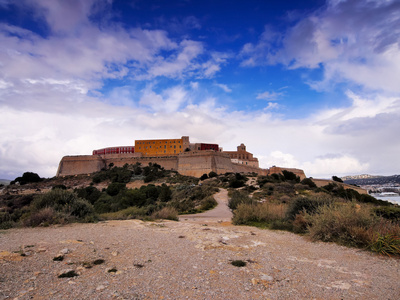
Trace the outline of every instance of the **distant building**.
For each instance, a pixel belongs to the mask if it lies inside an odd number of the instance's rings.
[[[259,163],[257,158],[254,158],[252,153],[246,151],[246,146],[242,143],[241,145],[237,147],[237,151],[223,151],[223,153],[225,153],[229,155],[233,163],[241,164],[259,168]]]
[[[185,151],[188,149],[190,150],[189,137],[183,135],[181,139],[165,139],[143,140],[135,140],[135,153],[142,153],[143,157],[164,156],[176,155]]]
[[[190,149],[194,151],[199,151],[212,150],[217,152],[220,151],[219,146],[218,144],[214,144],[200,143],[196,143],[194,144],[190,144]]]
[[[104,148],[96,150],[93,150],[92,155],[97,155],[114,154],[135,153],[135,147],[133,146],[120,146],[118,147],[112,147]]]

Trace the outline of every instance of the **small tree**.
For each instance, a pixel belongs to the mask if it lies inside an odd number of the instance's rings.
[[[207,174],[203,174],[200,178],[201,181],[202,179],[202,181],[206,179],[208,179],[208,175]]]
[[[343,180],[340,178],[336,176],[332,176],[332,180],[338,182],[343,183]]]
[[[218,174],[216,172],[212,171],[208,174],[209,178],[213,178],[218,176]]]

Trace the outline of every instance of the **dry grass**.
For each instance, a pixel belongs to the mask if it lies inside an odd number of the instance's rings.
[[[171,207],[165,207],[158,211],[157,211],[152,214],[152,218],[157,219],[163,219],[174,220],[178,221],[178,212],[175,208]]]
[[[287,208],[287,204],[279,203],[281,204],[273,203],[268,203],[267,202],[260,204],[240,204],[234,212],[234,216],[232,220],[234,224],[249,224],[253,222],[258,222],[271,223],[275,221],[280,221],[284,219],[286,214]]]

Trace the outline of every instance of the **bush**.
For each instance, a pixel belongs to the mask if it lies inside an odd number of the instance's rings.
[[[87,186],[89,187],[78,189],[76,189],[75,192],[77,193],[78,197],[83,198],[87,200],[92,204],[94,204],[99,198],[101,196],[101,192],[96,188],[92,186]]]
[[[239,180],[235,178],[229,181],[229,187],[234,188],[239,188],[244,186],[245,184],[245,182],[241,180]]]
[[[210,178],[213,178],[218,176],[218,174],[216,172],[212,171],[208,174],[209,179]]]
[[[379,216],[383,217],[383,218],[397,222],[400,222],[400,207],[396,207],[394,206],[392,207],[379,207],[374,209],[375,213]]]
[[[298,176],[294,173],[290,171],[284,170],[282,170],[282,175],[283,173],[284,180],[289,181],[295,182],[299,183],[300,181],[300,177]]]
[[[239,205],[240,204],[244,203],[245,204],[252,204],[253,202],[253,200],[249,197],[247,193],[243,191],[238,191],[234,190],[231,195],[228,202],[228,205],[231,210],[236,210]]]
[[[40,211],[45,215],[51,215],[50,210],[46,211],[47,210],[42,211],[42,210],[46,208],[50,208],[58,214],[63,214],[68,221],[72,217],[81,219],[94,214],[94,210],[92,205],[86,200],[78,197],[75,193],[69,191],[58,189],[56,189],[42,195],[37,196],[31,204],[32,217],[38,214],[36,217],[40,219],[41,215]]]
[[[270,225],[271,229],[288,229],[287,223],[284,220],[287,208],[287,206],[283,204],[267,203],[268,202],[260,204],[240,204],[234,212],[234,215],[232,220],[233,224],[243,224],[250,225],[253,223],[263,223],[266,225]]]
[[[122,190],[126,188],[126,184],[125,183],[113,182],[108,186],[106,190],[107,194],[111,196],[115,196]]]
[[[382,255],[386,255],[390,256],[392,254],[396,255],[400,255],[400,237],[393,234],[380,235],[378,232],[377,236],[373,242],[369,245],[369,249],[374,252],[376,252]]]
[[[343,180],[340,178],[336,176],[332,176],[332,180],[340,183],[343,183]]]
[[[312,188],[316,188],[317,186],[311,178],[305,178],[299,183],[301,183],[308,186],[308,187]]]
[[[23,220],[23,224],[24,226],[28,226],[35,227],[41,225],[48,225],[58,223],[61,221],[57,213],[54,209],[50,207],[46,207],[34,212],[33,212],[25,218]]]
[[[170,188],[170,187],[165,184],[162,184],[160,190],[158,198],[161,202],[167,202],[171,200],[172,198],[172,192]]]
[[[214,208],[218,204],[216,200],[215,200],[213,196],[209,196],[205,198],[200,202],[200,205],[199,210],[203,211],[208,210]]]
[[[373,232],[371,229],[377,222],[377,218],[372,215],[368,207],[351,204],[344,204],[332,205],[319,206],[316,213],[308,216],[311,225],[309,228],[310,237],[314,240],[320,240],[326,242],[336,242],[343,245],[361,247],[365,247],[369,245],[371,241]]]
[[[291,202],[287,212],[287,217],[288,219],[293,221],[296,217],[296,215],[300,213],[305,212],[309,214],[313,214],[317,211],[318,207],[331,203],[332,203],[333,199],[330,197],[322,194],[317,194],[315,195],[306,197],[302,196],[297,197]]]
[[[10,182],[10,185],[15,183],[18,182],[22,185],[30,183],[34,183],[43,181],[45,179],[41,178],[38,174],[31,172],[25,172],[22,177],[18,177],[13,181]]]
[[[203,174],[200,178],[201,182],[202,181],[206,179],[208,179],[208,175],[207,174]]]

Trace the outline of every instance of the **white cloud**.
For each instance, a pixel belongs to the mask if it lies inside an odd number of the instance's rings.
[[[133,145],[135,139],[158,138],[171,138],[189,135],[193,141],[218,143],[226,150],[234,150],[241,142],[259,158],[263,168],[275,165],[303,168],[308,176],[318,177],[361,172],[384,173],[396,173],[400,164],[400,143],[397,138],[400,115],[400,98],[386,93],[372,96],[349,91],[350,105],[344,108],[322,109],[306,119],[288,120],[270,112],[279,107],[275,101],[283,94],[280,90],[261,93],[256,98],[268,100],[268,106],[261,110],[248,112],[221,105],[218,99],[208,91],[205,80],[216,75],[233,55],[217,52],[209,53],[204,43],[186,39],[173,41],[164,30],[126,29],[118,25],[97,27],[89,17],[98,9],[89,2],[80,4],[76,1],[65,3],[40,0],[28,2],[37,7],[38,18],[44,19],[51,30],[46,38],[19,27],[0,24],[0,137],[0,177],[16,178],[26,171],[38,172],[42,176],[54,176],[60,159],[63,155],[90,154],[93,149],[117,145]],[[297,24],[282,39],[284,46],[278,54],[268,52],[273,42],[281,37],[267,27],[258,44],[248,44],[242,49],[243,65],[285,62],[290,67],[315,67],[323,63],[325,81],[314,83],[316,87],[335,81],[349,79],[366,87],[384,89],[388,92],[398,92],[396,81],[399,68],[399,50],[395,47],[398,30],[392,25],[399,17],[388,9],[393,2],[365,2],[367,12],[374,13],[366,23],[356,11],[360,1],[336,1]],[[124,85],[101,91],[105,79],[126,79]],[[59,20],[61,12],[56,8],[69,4],[65,11],[66,17],[78,12],[68,20]],[[227,93],[232,89],[227,85],[219,84]],[[176,79],[173,85],[165,85],[166,80]],[[138,84],[139,79],[148,80]],[[49,9],[44,9],[45,4],[49,4]]]
[[[383,171],[395,174],[399,161],[400,142],[396,139],[400,114],[400,107],[392,100],[380,97],[368,100],[353,94],[348,94],[357,99],[351,108],[338,110],[334,113],[322,111],[318,115],[302,120],[284,120],[265,112],[257,111],[253,112],[231,111],[219,105],[216,98],[204,98],[193,104],[190,93],[182,86],[177,86],[157,92],[150,86],[135,92],[143,95],[137,106],[123,104],[117,105],[84,95],[81,102],[58,101],[56,105],[51,105],[44,110],[39,105],[35,111],[22,109],[2,106],[2,117],[0,121],[0,134],[2,138],[0,145],[0,174],[14,178],[29,170],[38,172],[42,176],[54,176],[60,159],[63,155],[90,154],[93,149],[116,145],[133,145],[135,139],[158,138],[171,138],[189,135],[192,141],[218,143],[226,150],[233,150],[241,143],[245,143],[248,150],[260,159],[260,164],[264,167],[279,166],[303,168],[307,176],[322,177],[351,173],[366,172],[377,173]],[[374,101],[374,105],[379,108],[376,113],[362,112],[362,117],[354,113],[364,101]],[[57,94],[49,88],[40,95],[49,98]],[[70,92],[64,91],[64,99]]]
[[[310,83],[315,89],[325,89],[332,83],[349,81],[370,89],[381,90],[389,92],[400,92],[400,86],[396,80],[400,75],[400,49],[399,45],[400,35],[399,25],[400,19],[400,7],[398,1],[375,1],[356,0],[352,1],[328,1],[328,5],[305,17],[283,34],[274,33],[268,26],[260,37],[258,43],[244,45],[241,52],[243,59],[242,65],[249,66],[282,63],[291,68],[318,68],[323,67],[324,77],[322,81]],[[274,42],[282,45],[278,51],[271,47]]]
[[[233,92],[232,91],[232,89],[227,86],[229,85],[224,84],[214,83],[214,85],[220,88],[227,93]]]
[[[361,163],[357,158],[346,155],[342,155],[344,156],[333,157],[317,158],[311,162],[305,162],[300,166],[310,174],[319,174],[320,177],[325,178],[330,178],[334,175],[340,176],[358,174],[362,174],[369,171],[369,163]]]
[[[271,100],[276,100],[282,96],[283,96],[283,93],[281,92],[273,92],[265,91],[265,92],[257,94],[256,99]]]

